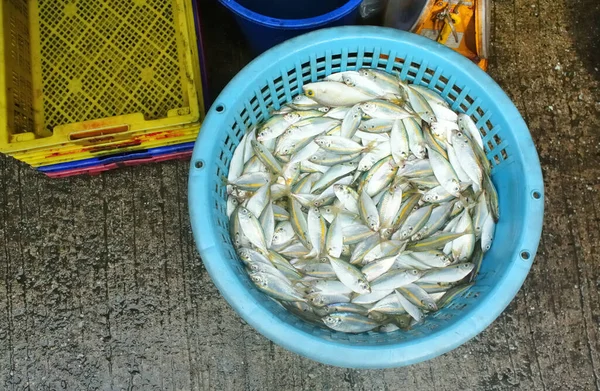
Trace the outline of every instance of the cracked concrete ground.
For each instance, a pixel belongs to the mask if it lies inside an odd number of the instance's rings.
[[[94,177],[84,176],[61,180],[49,179],[11,158],[0,157],[0,337],[0,390],[148,390],[155,389],[200,390],[398,390],[592,390],[600,388],[600,261],[599,250],[600,156],[600,4],[595,0],[493,0],[492,57],[489,73],[505,89],[526,119],[538,148],[546,184],[546,217],[540,249],[525,285],[503,315],[478,337],[442,357],[406,368],[373,371],[333,368],[305,359],[274,345],[241,321],[222,299],[207,274],[195,250],[187,213],[187,162],[172,162],[120,169]],[[210,86],[214,96],[250,58],[228,13],[208,0],[202,0]]]

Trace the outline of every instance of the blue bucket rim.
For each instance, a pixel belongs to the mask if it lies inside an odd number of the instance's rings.
[[[501,314],[515,297],[524,282],[534,260],[540,240],[544,213],[544,184],[538,155],[526,124],[512,101],[493,79],[469,60],[456,52],[427,38],[394,29],[370,26],[345,26],[317,30],[289,40],[272,48],[255,59],[237,74],[224,89],[208,112],[195,145],[190,168],[188,202],[193,235],[205,267],[219,291],[233,309],[249,324],[264,336],[288,350],[325,364],[351,368],[378,369],[405,366],[428,360],[453,350],[479,334]],[[306,47],[352,38],[385,40],[409,47],[417,47],[430,55],[441,57],[455,67],[465,69],[464,77],[486,91],[511,121],[511,128],[520,130],[513,134],[520,146],[514,150],[529,172],[521,184],[532,196],[525,199],[523,209],[524,219],[522,223],[527,227],[516,241],[505,272],[485,296],[479,299],[468,314],[459,316],[445,327],[425,336],[408,341],[381,345],[350,345],[334,340],[327,340],[313,335],[281,320],[260,301],[250,295],[234,270],[227,264],[220,234],[211,228],[214,203],[207,185],[208,176],[214,175],[216,163],[211,159],[220,137],[219,132],[226,120],[224,115],[229,109],[226,104],[237,99],[240,90],[260,79],[264,69],[273,67],[273,59],[290,59]],[[526,258],[520,255],[525,251],[529,254]],[[540,194],[534,197],[533,192]]]
[[[358,7],[362,0],[349,0],[342,6],[325,14],[310,18],[298,19],[284,19],[269,17],[253,11],[243,6],[234,0],[219,0],[219,2],[237,15],[245,19],[258,24],[274,28],[298,29],[311,28],[321,26],[342,18],[350,13]]]

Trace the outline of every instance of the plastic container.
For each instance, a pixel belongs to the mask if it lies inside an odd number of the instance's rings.
[[[126,152],[95,158],[85,159],[50,165],[41,166],[37,168],[39,172],[50,173],[80,169],[84,169],[99,166],[139,159],[146,159],[158,157],[171,154],[192,151],[194,143],[192,142],[185,143],[146,149],[142,149],[130,152]]]
[[[139,134],[117,137],[100,145],[94,144],[89,145],[76,143],[28,151],[24,153],[18,152],[12,155],[15,158],[25,162],[34,167],[38,167],[87,159],[103,157],[116,154],[144,149],[177,144],[194,141],[200,129],[200,125],[196,125],[183,128],[165,130],[154,132],[143,132]]]
[[[0,42],[0,152],[11,154],[20,152],[19,159],[48,148],[83,144],[101,146],[136,135],[200,123],[203,113],[201,79],[193,0],[139,1],[73,1],[7,0],[0,3],[0,24],[4,32]]]
[[[189,207],[194,236],[205,267],[223,296],[246,321],[269,339],[290,350],[323,363],[353,368],[380,368],[402,366],[426,360],[454,349],[479,333],[498,317],[518,292],[533,262],[541,234],[544,207],[543,182],[538,156],[526,124],[509,98],[491,78],[463,56],[429,39],[393,29],[377,27],[342,27],[317,31],[293,39],[270,50],[245,67],[226,87],[210,109],[194,148],[189,179]],[[230,239],[226,209],[226,187],[221,178],[227,175],[232,154],[247,129],[269,116],[269,110],[289,101],[301,92],[303,84],[318,80],[331,73],[370,66],[399,74],[401,78],[438,91],[457,110],[472,116],[483,136],[487,155],[492,164],[492,178],[499,194],[500,217],[492,248],[487,252],[475,284],[438,312],[432,314],[410,331],[398,331],[386,334],[372,333],[350,335],[319,327],[301,320],[257,290],[248,277]]]
[[[192,154],[191,150],[188,151],[176,152],[155,156],[140,158],[135,158],[126,160],[116,163],[100,164],[88,167],[80,168],[74,168],[65,170],[49,172],[44,173],[49,177],[54,178],[64,178],[79,175],[89,174],[90,175],[96,175],[106,171],[112,170],[121,167],[125,167],[146,164],[155,163],[172,160],[188,160]]]
[[[194,21],[195,23],[198,51],[197,51],[199,59],[201,75],[201,85],[205,87],[202,90],[202,108],[206,107],[210,107],[212,101],[210,92],[208,88],[209,84],[208,81],[208,77],[205,53],[204,47],[205,47],[203,36],[201,20],[202,16],[200,6],[197,0],[192,0],[194,8]]]
[[[258,54],[286,40],[304,33],[321,28],[354,24],[358,17],[358,8],[362,0],[312,0],[290,1],[264,0],[219,0],[223,5],[233,12],[236,20],[254,52]]]

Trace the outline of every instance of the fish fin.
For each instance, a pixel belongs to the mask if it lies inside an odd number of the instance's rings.
[[[362,152],[370,152],[377,146],[378,142],[377,140],[372,140],[364,147]]]

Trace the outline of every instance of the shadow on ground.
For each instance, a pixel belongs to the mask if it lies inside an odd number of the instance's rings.
[[[589,71],[595,78],[600,80],[600,42],[598,38],[600,37],[600,2],[597,0],[574,0],[568,1],[569,6],[564,8],[570,13],[571,24],[565,28],[571,33],[573,39],[577,42],[574,46],[580,59],[584,62]]]
[[[244,38],[231,13],[223,6],[214,0],[198,0],[201,11],[201,21],[208,80],[209,104],[215,100],[221,91],[227,84],[253,57],[245,43]]]

